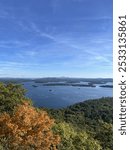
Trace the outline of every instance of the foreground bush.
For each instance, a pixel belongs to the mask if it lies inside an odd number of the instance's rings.
[[[48,115],[45,111],[37,111],[34,107],[30,106],[27,102],[22,105],[19,105],[16,109],[12,115],[7,113],[5,113],[1,114],[0,119],[0,145],[3,146],[4,150],[29,150],[27,149],[36,150],[55,150],[58,148],[56,148],[60,141],[60,137],[58,135],[54,135],[54,134],[51,129],[54,124],[54,120],[50,119]]]

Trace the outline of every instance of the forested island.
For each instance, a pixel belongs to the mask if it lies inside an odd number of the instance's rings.
[[[112,138],[113,130],[112,132],[113,114],[113,101],[111,97],[102,98],[93,100],[89,100],[72,105],[65,108],[59,109],[51,109],[43,107],[34,107],[32,100],[28,99],[25,95],[26,90],[22,88],[22,85],[0,83],[0,149],[5,150],[11,150],[9,149],[18,150],[20,149],[25,150],[58,150],[112,150]]]
[[[100,87],[114,88],[113,87],[112,85],[107,85],[107,83],[111,83],[111,84],[113,83],[113,79],[111,78],[75,78],[59,77],[51,77],[49,78],[37,78],[33,79],[27,78],[23,79],[25,78],[0,78],[0,81],[6,83],[10,83],[21,84],[27,82],[32,82],[36,83],[36,85],[34,84],[31,86],[36,87],[37,87],[37,83],[42,83],[43,86],[67,86],[84,87],[96,87],[97,83],[98,85],[99,83]]]

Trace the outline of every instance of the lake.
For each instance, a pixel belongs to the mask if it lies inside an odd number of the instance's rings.
[[[32,81],[30,82],[22,82],[23,85],[27,90],[26,96],[32,99],[34,103],[34,105],[39,107],[56,108],[60,108],[64,107],[80,102],[90,99],[94,99],[104,97],[112,97],[113,95],[113,88],[100,87],[100,84],[96,84],[96,87],[87,87],[69,86],[46,86],[44,85],[43,87],[43,83],[36,83]],[[106,84],[108,84],[107,82]],[[111,84],[110,82],[109,84]]]

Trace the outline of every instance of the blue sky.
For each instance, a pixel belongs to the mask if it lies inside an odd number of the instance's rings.
[[[32,77],[78,77],[112,77],[112,0],[20,0],[0,0],[0,77]]]

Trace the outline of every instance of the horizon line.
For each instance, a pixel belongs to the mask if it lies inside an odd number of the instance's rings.
[[[54,76],[50,77],[49,76],[47,77],[0,77],[1,80],[2,78],[5,79],[36,79],[49,78],[79,78],[92,79],[113,79],[113,77],[61,77],[63,76],[59,77]]]

